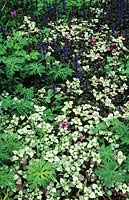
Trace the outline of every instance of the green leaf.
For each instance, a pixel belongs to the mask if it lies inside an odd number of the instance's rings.
[[[14,186],[14,184],[13,175],[14,177],[13,173],[8,170],[9,169],[5,167],[1,169],[0,170],[0,188],[3,188],[1,189],[5,188],[7,191],[7,188],[11,188],[11,190]]]
[[[16,72],[18,72],[22,70],[22,65],[23,65],[25,61],[24,58],[17,57],[13,56],[10,56],[6,57],[2,57],[2,61],[6,66],[6,74],[8,78],[13,78],[13,76],[14,76]]]
[[[6,161],[10,159],[10,157],[9,152],[8,152],[5,144],[0,141],[0,163],[3,163],[1,162]]]
[[[53,114],[52,110],[48,108],[49,109],[46,109],[43,113],[43,118],[46,120],[54,121],[52,120],[54,119],[56,115],[54,114]]]
[[[10,159],[10,158],[13,154],[13,150],[18,150],[21,146],[21,144],[18,140],[16,135],[14,134],[10,134],[8,133],[4,134],[6,133],[0,135],[0,161],[2,164],[2,161],[6,161]]]
[[[101,122],[103,123],[99,123],[97,126],[97,127],[90,129],[95,133],[99,133],[99,131],[106,130],[108,126],[107,126],[105,122]]]
[[[127,134],[122,136],[121,139],[121,144],[124,144],[129,145],[129,135],[127,131]]]
[[[53,90],[49,89],[48,90],[44,97],[43,98],[45,103],[51,103],[51,99],[53,95],[52,91]]]
[[[30,113],[34,111],[33,104],[34,103],[30,100],[29,100],[22,98],[23,99],[18,99],[16,102],[14,99],[14,104],[12,108],[13,112],[15,111],[21,115],[29,114]]]
[[[111,120],[110,119],[111,123],[112,127],[111,125],[111,131],[116,134],[122,137],[123,135],[124,137],[125,133],[126,135],[129,129],[128,126],[127,126],[122,122],[115,118]]]
[[[33,88],[25,88],[22,84],[18,84],[16,87],[15,92],[16,94],[20,94],[20,96],[26,99],[28,99],[28,100],[33,98],[34,97],[34,93]]]
[[[7,109],[12,107],[13,105],[13,98],[12,100],[11,96],[1,97],[0,95],[1,102],[2,100],[1,109],[7,110]]]
[[[32,51],[29,56],[30,56],[30,60],[31,59],[37,60],[40,54],[36,51]]]
[[[6,50],[2,44],[0,44],[0,56],[5,55],[6,54]]]
[[[41,159],[37,159],[39,160],[32,161],[34,162],[28,166],[28,174],[27,179],[31,189],[36,189],[34,188],[39,187],[41,186],[46,187],[47,185],[50,181],[54,181],[55,172],[54,168],[52,164],[45,161]]]
[[[43,35],[48,38],[50,33],[50,29],[46,27],[42,30]]]
[[[37,75],[41,76],[43,74],[44,70],[44,66],[42,64],[36,63],[32,63],[26,66],[28,70],[28,74],[31,75]]]
[[[115,155],[115,154],[112,149],[111,145],[110,145],[106,147],[104,143],[101,147],[99,153],[100,151],[100,157],[102,161],[102,162],[106,162],[107,160],[107,162],[111,160]]]
[[[1,146],[5,146],[6,147],[6,151],[11,155],[12,155],[13,150],[18,150],[21,146],[21,144],[18,140],[17,135],[8,133],[4,134],[1,134],[0,139],[0,144]]]
[[[124,182],[126,178],[126,174],[125,171],[119,170],[117,170],[117,168],[118,166],[116,161],[112,161],[108,162],[105,162],[101,167],[101,168],[96,170],[95,172],[100,178],[101,179],[103,180],[106,187],[111,187],[114,183],[119,182]]]
[[[53,79],[55,81],[60,78],[63,80],[65,80],[69,77],[67,76],[72,76],[74,71],[73,72],[73,68],[72,70],[69,66],[64,66],[64,67],[60,64],[55,64],[57,65],[53,65],[53,67],[49,69],[49,73],[48,71],[49,74]]]
[[[125,170],[126,168],[129,172],[129,157],[128,157],[125,162],[124,167],[125,165]]]

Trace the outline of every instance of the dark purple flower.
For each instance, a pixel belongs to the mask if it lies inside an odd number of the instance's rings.
[[[52,44],[54,48],[57,44],[57,40],[55,39],[53,39]]]
[[[73,60],[73,67],[76,71],[79,67],[78,59],[75,53],[72,58]]]
[[[56,85],[54,84],[52,84],[52,91],[54,95],[56,92]]]
[[[123,23],[124,7],[125,7],[125,0],[121,0],[119,3],[118,16],[119,25],[122,25]]]
[[[76,76],[79,80],[81,77],[81,73],[77,71],[76,72]]]
[[[47,54],[47,50],[45,48],[43,51],[44,56],[45,55]]]
[[[46,48],[45,43],[44,45],[42,41],[39,41],[38,43],[38,47],[42,54],[46,55],[47,51],[47,46]]]
[[[68,21],[68,27],[70,28],[72,24],[72,16],[70,14]]]
[[[43,54],[43,42],[41,41],[38,42],[38,47],[42,54]]]
[[[79,71],[80,66],[78,60],[77,55],[73,55],[73,68],[75,69],[75,73],[76,77],[80,79],[81,77],[81,75]]]
[[[42,15],[42,17],[45,21],[48,17],[48,14],[46,13]]]
[[[114,35],[115,28],[115,24],[113,24],[112,27],[112,32]]]
[[[39,49],[43,48],[43,42],[41,41],[38,42],[38,47]]]
[[[31,13],[30,16],[32,21],[37,21],[37,16],[33,13]]]
[[[67,56],[68,52],[68,47],[66,43],[62,49],[63,54],[64,52],[64,56]]]

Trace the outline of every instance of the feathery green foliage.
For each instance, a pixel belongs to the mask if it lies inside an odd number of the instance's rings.
[[[10,171],[9,170],[7,167],[4,167],[0,169],[0,187],[1,189],[5,188],[3,189],[9,188],[13,188],[14,187],[14,183],[13,176],[14,176],[12,172]]]
[[[100,168],[96,170],[96,174],[103,180],[106,187],[111,187],[114,183],[119,182],[124,182],[126,178],[126,174],[124,170],[117,170],[118,166],[117,162],[112,160],[107,162],[106,162],[103,164],[102,164]]]
[[[14,134],[7,133],[5,134],[1,134],[0,137],[0,162],[3,162],[9,160],[10,158],[13,154],[13,150],[18,150],[21,146],[21,144],[18,140],[17,136]]]
[[[34,161],[33,160],[33,164],[32,162],[28,167],[28,174],[27,179],[31,189],[35,189],[34,188],[42,186],[42,187],[46,187],[50,181],[54,181],[55,180],[54,176],[55,178],[55,170],[53,165],[52,164],[41,159],[39,159]]]

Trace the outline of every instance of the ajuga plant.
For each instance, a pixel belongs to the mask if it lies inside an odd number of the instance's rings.
[[[34,160],[28,167],[28,174],[27,179],[31,189],[33,189],[37,187],[47,187],[47,186],[51,181],[55,181],[55,170],[53,165],[52,164],[41,159],[36,159],[38,160]]]

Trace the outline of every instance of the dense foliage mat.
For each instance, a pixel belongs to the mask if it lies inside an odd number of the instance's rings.
[[[43,1],[39,0],[31,1],[6,1],[1,3],[0,56],[0,166],[0,200],[69,200],[73,199],[84,200],[120,200],[129,199],[129,59],[128,36],[127,28],[128,20],[127,14],[128,2],[124,1],[115,2],[107,1],[71,0]],[[116,22],[109,20],[109,17],[116,17]]]

